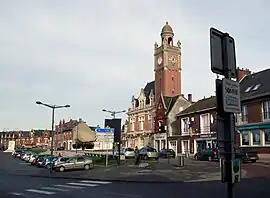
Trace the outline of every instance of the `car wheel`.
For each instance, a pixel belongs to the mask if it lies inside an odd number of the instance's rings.
[[[208,161],[212,161],[212,157],[210,155],[208,158]]]
[[[256,160],[251,160],[251,163],[256,163]]]
[[[84,169],[86,170],[89,170],[90,168],[91,167],[87,164],[88,165],[84,165]]]
[[[60,172],[64,172],[65,171],[65,167],[61,166],[59,169]]]

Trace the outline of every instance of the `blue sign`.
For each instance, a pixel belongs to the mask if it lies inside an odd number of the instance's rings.
[[[95,132],[100,133],[110,133],[114,132],[114,129],[112,128],[97,128],[96,127]]]

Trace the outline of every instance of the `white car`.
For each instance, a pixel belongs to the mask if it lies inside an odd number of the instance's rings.
[[[132,148],[122,148],[121,153],[121,154],[125,155],[126,158],[133,157],[135,156],[135,150]]]

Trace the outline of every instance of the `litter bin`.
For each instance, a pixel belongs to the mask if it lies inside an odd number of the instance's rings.
[[[180,167],[183,167],[184,165],[184,157],[185,156],[182,155],[178,156],[179,164]]]

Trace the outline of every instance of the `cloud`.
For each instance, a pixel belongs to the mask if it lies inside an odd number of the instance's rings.
[[[1,123],[0,128],[22,128],[27,129],[31,127],[46,128],[50,127],[50,110],[35,106],[35,100],[58,104],[72,104],[70,109],[57,111],[56,120],[82,117],[91,125],[103,125],[103,119],[108,116],[101,112],[102,108],[117,110],[127,109],[130,105],[132,94],[138,96],[141,87],[154,78],[153,66],[154,41],[160,42],[160,30],[167,20],[172,26],[175,33],[175,40],[181,39],[182,44],[182,87],[185,94],[190,93],[194,94],[195,99],[214,94],[214,75],[210,72],[209,51],[209,28],[213,26],[230,33],[236,39],[237,51],[237,62],[240,67],[247,67],[254,71],[260,70],[267,67],[269,62],[269,43],[268,39],[269,30],[267,26],[270,16],[267,10],[270,4],[266,1],[247,2],[242,0],[236,2],[231,0],[223,4],[213,0],[203,1],[180,1],[172,0],[164,1],[144,0],[132,1],[117,0],[83,1],[13,1],[0,2],[0,22],[1,26],[0,39],[0,63]]]

